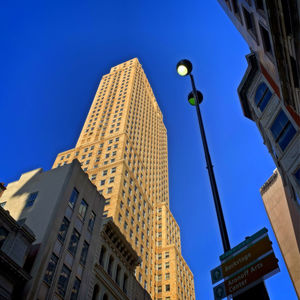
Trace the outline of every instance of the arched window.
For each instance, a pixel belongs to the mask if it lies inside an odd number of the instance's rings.
[[[93,291],[92,300],[97,300],[99,293],[99,286],[96,284],[94,287]]]
[[[108,298],[107,294],[104,294],[103,296],[103,300],[108,300]]]
[[[104,260],[106,252],[106,248],[103,246],[102,246],[99,259],[99,262],[101,266],[104,266]]]
[[[255,100],[254,98],[256,104],[262,112],[263,111],[267,105],[269,101],[272,96],[272,94],[270,90],[264,82],[262,82],[258,87],[256,91],[255,98]]]
[[[109,259],[108,267],[107,271],[110,276],[112,276],[112,272],[114,259],[112,255],[111,255]]]
[[[116,272],[116,276],[115,280],[118,285],[120,285],[120,280],[121,272],[121,268],[118,264]]]
[[[125,273],[124,275],[123,284],[123,290],[127,295],[127,287],[128,281],[128,277]]]

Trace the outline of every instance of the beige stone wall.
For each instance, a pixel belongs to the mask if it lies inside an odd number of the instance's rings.
[[[274,173],[260,190],[266,210],[269,218],[278,243],[297,294],[300,299],[300,254],[299,250],[300,232],[300,206],[289,196],[287,190],[286,192],[281,177],[276,169]]]

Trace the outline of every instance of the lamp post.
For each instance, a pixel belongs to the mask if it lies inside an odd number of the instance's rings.
[[[188,100],[190,104],[196,107],[196,110],[203,144],[205,156],[212,192],[220,230],[224,252],[226,252],[231,249],[227,231],[223,213],[220,200],[216,182],[210,155],[208,147],[201,114],[200,109],[200,104],[203,100],[203,96],[201,92],[196,90],[194,79],[192,73],[192,63],[188,60],[185,59],[178,62],[177,67],[177,73],[181,76],[185,76],[189,75],[191,80],[192,88],[192,92],[188,96]],[[235,300],[250,300],[255,299],[266,300],[270,300],[264,282],[262,281],[257,284],[239,295],[232,298]]]
[[[192,92],[188,95],[188,100],[190,104],[196,107],[201,136],[204,149],[205,157],[209,176],[214,202],[215,207],[217,215],[219,227],[221,235],[224,252],[226,252],[231,249],[227,231],[224,217],[220,200],[216,182],[210,155],[203,123],[201,114],[200,109],[200,104],[203,100],[203,96],[201,92],[196,90],[194,79],[192,73],[192,65],[190,61],[185,59],[178,62],[177,67],[177,73],[181,76],[185,76],[189,75],[191,80],[192,88]]]

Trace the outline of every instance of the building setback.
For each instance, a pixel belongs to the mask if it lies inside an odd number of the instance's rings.
[[[288,270],[298,297],[300,299],[300,254],[299,250],[300,246],[300,210],[293,198],[289,195],[288,191],[286,192],[279,172],[276,169],[273,174],[260,189],[260,192],[269,218]]]
[[[68,165],[45,172],[40,169],[33,170],[22,175],[18,181],[10,183],[1,198],[1,206],[8,210],[13,218],[23,223],[32,229],[36,237],[36,243],[32,246],[31,257],[31,264],[26,264],[32,278],[28,281],[21,293],[25,299],[77,299],[110,300],[114,299],[123,300],[135,299],[135,294],[142,294],[146,300],[151,300],[150,296],[140,285],[134,277],[134,271],[140,260],[136,253],[115,226],[111,220],[102,220],[103,209],[105,200],[90,181],[86,173],[82,170],[79,162],[75,160]],[[106,247],[109,258],[100,254],[102,247]],[[99,270],[99,261],[111,261]],[[103,236],[108,236],[107,240]]]
[[[299,265],[293,262],[299,261],[299,228],[300,194],[300,85],[299,77],[300,45],[299,25],[300,1],[288,0],[218,0],[226,13],[249,45],[251,52],[247,57],[248,67],[238,89],[241,105],[245,116],[256,123],[265,144],[276,165],[277,170],[261,189],[263,200],[276,237],[298,295],[300,287],[299,276]]]
[[[187,299],[191,300],[195,299],[193,275],[183,258],[181,254],[180,229],[169,208],[167,135],[162,115],[145,74],[137,58],[111,68],[109,74],[103,76],[97,91],[75,148],[58,154],[53,166],[55,168],[68,164],[76,158],[80,161],[83,169],[106,199],[104,211],[104,215],[112,218],[143,261],[136,271],[136,277],[141,284],[151,295],[153,299]]]

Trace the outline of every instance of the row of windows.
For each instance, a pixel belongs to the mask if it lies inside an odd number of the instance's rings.
[[[282,109],[281,109],[275,118],[271,125],[270,130],[275,142],[279,145],[283,152],[296,134],[296,130]],[[264,111],[269,102],[272,97],[272,94],[270,90],[267,86],[266,83],[262,82],[258,86],[255,94],[254,101],[257,106],[262,113]]]

